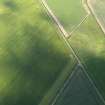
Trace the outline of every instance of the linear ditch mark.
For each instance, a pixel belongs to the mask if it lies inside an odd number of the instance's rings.
[[[91,78],[88,74],[86,70],[86,69],[83,64],[74,50],[66,38],[68,36],[70,36],[68,34],[60,23],[59,21],[53,13],[51,9],[49,7],[46,1],[45,0],[41,0],[41,2],[44,7],[48,13],[51,18],[52,16],[52,18],[58,27],[60,31],[62,34],[59,36],[62,37],[68,47],[68,49],[69,47],[72,52],[74,56],[78,62],[81,67],[82,67],[88,78],[91,83],[95,89],[100,98],[103,102],[105,105],[105,101],[103,97],[98,89]],[[68,35],[65,35],[66,34]],[[66,36],[66,37],[65,38],[65,36]]]

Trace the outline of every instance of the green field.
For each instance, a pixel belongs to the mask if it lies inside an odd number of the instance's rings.
[[[72,36],[69,40],[70,43],[74,49],[77,55],[78,55],[85,67],[91,77],[99,90],[104,97],[105,98],[105,71],[104,73],[105,67],[105,40],[104,35],[101,29],[100,30],[100,26],[95,22],[97,21],[93,18],[94,17],[90,15],[88,18],[81,26]]]
[[[105,40],[105,36],[93,15],[91,13],[87,18],[72,35],[69,39],[67,39],[67,43],[65,43],[57,27],[52,18],[49,17],[44,7],[39,0],[0,0],[0,105],[49,105],[53,103],[55,98],[73,70],[77,63],[77,61],[73,54],[73,52],[68,48],[66,44],[69,43],[71,45],[79,59],[80,59],[92,80],[94,84],[105,99]],[[56,105],[103,105],[103,104],[95,90],[92,84],[91,84],[81,68],[77,68],[73,76],[68,84],[58,98],[55,104]],[[57,17],[66,30],[67,32],[71,32],[81,21],[87,14],[82,4],[81,0],[46,0],[49,6],[53,12]],[[101,23],[105,28],[105,14],[103,10],[105,10],[104,6],[105,2],[102,0],[92,0],[92,4],[95,12]]]
[[[47,2],[50,7],[56,16],[57,16],[61,23],[65,28],[68,32],[71,32],[82,20],[87,14],[85,10],[81,4],[82,4],[81,0],[47,0]]]
[[[79,67],[76,67],[71,78],[69,78],[69,80],[63,91],[59,96],[57,101],[56,101],[54,105],[104,105],[104,104],[98,96],[93,86],[89,80],[87,76],[81,67],[77,66]]]
[[[41,101],[45,94],[50,93],[49,97],[55,94],[57,89],[51,89],[54,83],[55,86],[55,80],[57,84],[57,79],[60,77],[60,81],[58,86],[58,83],[57,85],[58,90],[71,71],[76,62],[70,50],[69,50],[60,36],[60,34],[53,23],[51,19],[46,15],[45,11],[39,1],[40,0],[0,0],[0,105],[38,105]],[[47,101],[42,105],[46,105]],[[62,73],[65,74],[60,76]],[[51,90],[51,94],[50,92],[49,90]]]

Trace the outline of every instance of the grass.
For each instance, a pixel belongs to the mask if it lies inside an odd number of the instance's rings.
[[[41,101],[43,97],[47,94],[53,85],[57,80],[64,70],[65,71],[71,72],[73,65],[75,65],[76,61],[73,56],[72,53],[70,55],[70,51],[66,46],[63,40],[59,37],[60,33],[57,33],[57,30],[51,19],[46,15],[45,11],[42,6],[39,2],[38,0],[21,0],[23,1],[17,0],[0,0],[0,105],[38,105]],[[68,74],[65,73],[65,75],[61,76],[59,88],[65,79]],[[55,92],[52,88],[53,92],[49,95],[52,96]],[[42,105],[46,105],[46,102],[45,104]]]
[[[81,21],[86,15],[87,14],[83,6],[82,5],[82,1],[80,0],[47,0],[47,2],[49,6],[53,11],[56,16],[57,16],[61,23],[65,28],[68,32],[71,32]]]
[[[105,67],[105,41],[104,34],[100,28],[100,26],[95,22],[97,21],[93,18],[94,17],[90,15],[87,20],[87,21],[84,22],[79,28],[72,36],[69,40],[69,42],[72,46],[79,57],[83,63],[86,69],[93,80],[95,84],[98,88],[101,93],[104,97],[105,99],[105,82],[104,84],[105,78],[105,71],[104,73]]]
[[[84,72],[81,67],[77,67],[79,68],[76,68],[72,76],[69,80],[67,85],[65,86],[64,90],[60,95],[54,105],[104,105],[104,104],[100,99],[95,90],[93,86],[87,77],[87,76]]]

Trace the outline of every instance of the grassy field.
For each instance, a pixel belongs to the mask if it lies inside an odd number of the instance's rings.
[[[87,20],[87,21],[84,22],[79,28],[72,36],[69,40],[70,43],[81,60],[85,66],[85,67],[98,88],[100,92],[101,92],[105,99],[105,72],[104,73],[105,67],[105,38],[103,33],[98,24],[97,24],[95,19],[90,15]]]
[[[39,2],[38,0],[0,0],[0,105],[38,105],[41,101],[44,96],[50,89],[53,85],[62,72],[67,71],[68,71],[68,74],[63,75],[61,79],[60,78],[59,86],[61,86],[60,82],[62,83],[66,77],[70,72],[71,71],[73,66],[76,62],[76,61],[71,53],[70,55],[70,50],[68,49],[63,41],[59,36],[60,34],[55,27],[52,21],[46,14],[42,6]],[[54,89],[51,95],[50,93],[50,96],[54,94]],[[46,105],[46,102],[45,104],[42,105]]]
[[[94,11],[94,15],[98,18],[101,24],[104,28],[105,30],[105,11],[104,13],[105,9],[105,1],[103,0],[89,0],[90,3],[89,3],[92,7]]]
[[[86,15],[87,14],[85,10],[81,4],[82,4],[81,0],[47,0],[47,2],[50,7],[58,18],[63,26],[64,26],[67,31],[70,32],[77,26]]]
[[[97,94],[93,86],[87,77],[87,76],[84,72],[81,67],[77,67],[77,69],[76,67],[72,76],[69,80],[68,83],[64,89],[64,90],[60,95],[54,105],[104,105],[103,103]]]

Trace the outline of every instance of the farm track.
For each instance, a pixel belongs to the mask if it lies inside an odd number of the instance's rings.
[[[90,13],[89,9],[86,4],[85,1],[86,0],[81,0],[81,5],[83,5],[83,7],[87,13],[88,14],[84,17],[83,18],[79,24],[75,27],[74,26],[74,30],[73,28],[72,30],[67,38],[70,38],[75,31],[83,24],[91,13]]]
[[[84,71],[84,72],[87,76],[89,80],[93,86],[97,94],[105,105],[105,101],[103,97],[98,89],[91,78],[88,74],[84,64],[82,63],[79,57],[74,50],[68,41],[67,38],[69,36],[67,32],[66,32],[64,28],[59,21],[56,16],[49,7],[46,1],[47,0],[41,0],[42,5],[43,5],[46,10],[47,14],[48,12],[49,17],[51,17],[55,23],[58,27],[58,28],[62,34],[61,35],[60,37],[62,37],[68,47],[68,49],[69,47],[72,52],[74,56],[78,62],[78,65],[82,67]],[[57,98],[61,92],[62,90],[62,89],[61,87],[60,93],[58,93],[56,97],[55,98],[55,99],[52,104],[53,105],[54,105],[55,101],[56,103]],[[68,83],[66,83],[62,86],[65,87],[65,85]],[[82,21],[81,25],[83,23]],[[70,77],[71,79],[71,74]],[[90,12],[89,13],[90,15]]]
[[[105,29],[98,18],[91,4],[91,1],[89,0],[87,0],[87,5],[92,14],[96,20],[100,27],[104,33],[105,35]]]
[[[67,38],[69,39],[76,30],[78,30],[78,29],[86,20],[90,14],[87,14],[77,26],[71,31]]]
[[[72,30],[69,35],[68,38],[70,38],[73,33],[80,27],[82,23],[84,23],[90,14],[91,14],[87,6],[84,1],[85,0],[81,0],[81,5],[82,3],[83,7],[87,13],[87,14],[76,27],[73,29]]]
[[[87,13],[87,14],[91,14],[91,13],[87,5],[87,0],[81,0],[81,5],[83,5],[83,7]]]

